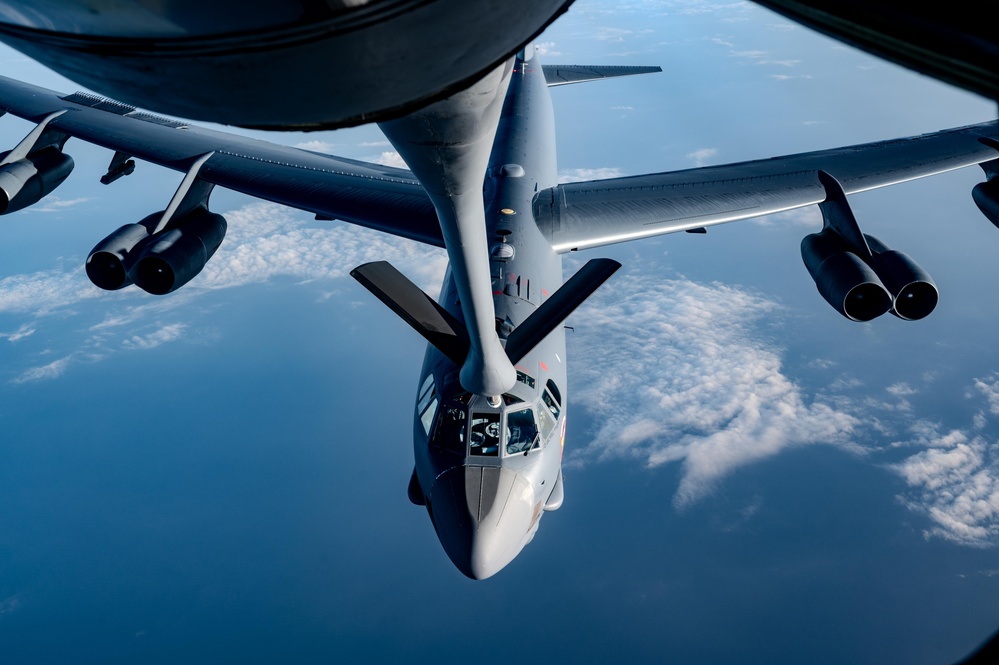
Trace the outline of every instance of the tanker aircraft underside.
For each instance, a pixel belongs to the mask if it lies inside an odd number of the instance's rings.
[[[802,258],[821,295],[844,317],[864,322],[889,312],[908,321],[928,316],[938,300],[934,282],[912,259],[862,231],[848,203],[850,194],[976,164],[983,167],[986,181],[973,188],[974,201],[993,224],[999,225],[999,125],[990,122],[915,137],[727,165],[568,184],[558,184],[550,86],[659,71],[658,67],[542,66],[530,46],[465,89],[416,112],[380,125],[412,171],[320,154],[205,129],[139,111],[129,105],[83,93],[64,95],[0,77],[0,109],[35,123],[35,128],[13,149],[0,155],[0,214],[35,204],[66,179],[74,164],[63,148],[72,136],[115,151],[101,182],[109,184],[132,172],[137,158],[186,173],[166,208],[108,234],[89,254],[85,270],[96,287],[114,290],[134,285],[152,294],[167,295],[195,277],[225,239],[226,220],[209,209],[209,196],[216,185],[313,213],[446,248],[450,264],[438,302],[433,300],[387,262],[368,263],[353,270],[354,277],[428,340],[413,416],[415,465],[408,487],[409,500],[426,508],[446,554],[465,576],[486,579],[507,565],[533,537],[543,513],[560,508],[564,494],[561,466],[567,407],[564,319],[620,266],[611,259],[592,259],[563,285],[563,253],[680,231],[701,232],[708,226],[818,204],[824,227],[802,240]]]

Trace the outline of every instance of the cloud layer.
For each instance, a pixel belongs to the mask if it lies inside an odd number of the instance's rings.
[[[587,362],[570,365],[575,404],[581,404],[601,425],[581,451],[581,460],[631,457],[653,468],[671,462],[682,463],[683,475],[674,502],[681,507],[705,496],[724,477],[742,466],[762,460],[792,446],[822,443],[857,450],[848,437],[857,425],[856,417],[820,402],[806,400],[798,386],[782,374],[779,352],[759,339],[753,330],[761,318],[777,313],[777,305],[759,296],[722,284],[705,285],[682,279],[664,280],[656,277],[629,275],[609,283],[574,318],[576,333],[571,351],[587,358]]]
[[[970,423],[956,428],[924,421],[911,424],[916,387],[897,379],[884,386],[883,399],[858,394],[864,386],[850,376],[840,376],[813,398],[785,373],[781,349],[764,330],[780,320],[784,309],[769,299],[733,286],[659,277],[646,265],[647,275],[620,275],[603,287],[573,316],[570,354],[589,361],[571,363],[572,405],[586,410],[596,430],[577,433],[575,452],[567,460],[576,465],[611,459],[633,459],[651,469],[677,462],[682,474],[673,501],[680,508],[702,499],[733,473],[797,446],[823,444],[861,455],[899,475],[908,489],[899,499],[930,522],[925,534],[969,546],[999,542],[999,459],[993,421],[999,414],[999,373],[969,381],[967,397],[982,404]],[[179,292],[159,299],[132,288],[108,294],[88,282],[78,260],[64,267],[0,278],[0,344],[18,349],[6,366],[7,382],[16,385],[59,379],[78,362],[98,362],[117,352],[149,352],[162,345],[180,343],[192,332],[189,305],[211,293],[282,278],[319,286],[320,297],[358,265],[371,260],[389,260],[432,295],[439,289],[446,267],[445,252],[376,232],[340,224],[317,223],[301,213],[270,204],[254,203],[227,213],[230,234],[203,273]],[[885,450],[912,451],[905,459],[884,463],[879,456]],[[884,446],[877,438],[907,431],[910,438]],[[611,177],[617,172],[590,170],[583,177]],[[830,369],[819,361],[808,366]]]

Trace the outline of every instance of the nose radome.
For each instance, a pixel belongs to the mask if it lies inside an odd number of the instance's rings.
[[[466,466],[453,468],[438,478],[432,489],[430,498],[434,523],[440,540],[451,561],[468,577],[479,580],[492,576],[512,561],[531,538],[541,512],[541,502],[536,500],[531,485],[515,472],[501,467]]]

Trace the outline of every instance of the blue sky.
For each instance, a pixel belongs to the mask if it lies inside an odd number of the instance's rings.
[[[938,281],[942,301],[932,317],[914,324],[887,317],[865,325],[844,321],[821,300],[800,261],[797,244],[821,222],[815,210],[595,250],[577,257],[612,256],[625,266],[572,320],[565,506],[544,518],[537,537],[505,572],[480,584],[464,579],[449,563],[424,512],[405,500],[411,458],[411,410],[423,348],[416,336],[345,275],[364,260],[387,259],[432,291],[445,269],[442,252],[218,191],[212,205],[230,221],[230,234],[202,276],[171,297],[99,292],[82,275],[85,253],[107,232],[164,207],[181,176],[147,164],[108,188],[97,183],[111,154],[71,140],[77,170],[54,197],[0,222],[0,657],[6,662],[324,662],[334,657],[497,662],[543,654],[562,660],[945,663],[955,660],[997,627],[999,516],[999,363],[993,342],[996,230],[978,212],[969,196],[982,171],[970,169],[851,198],[863,230],[914,256]],[[605,177],[724,163],[924,132],[993,118],[994,105],[849,49],[748,4],[697,2],[580,2],[538,40],[545,62],[662,65],[664,74],[553,90],[564,179]],[[376,128],[269,138],[362,159],[396,159]],[[4,50],[3,73],[68,92],[77,87]],[[12,146],[30,126],[3,117],[2,139]]]

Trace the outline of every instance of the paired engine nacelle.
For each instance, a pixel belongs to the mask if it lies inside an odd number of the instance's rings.
[[[153,213],[137,223],[123,226],[96,245],[86,261],[86,274],[97,287],[107,290],[117,290],[133,283],[150,294],[163,295],[178,289],[199,274],[220,245],[226,233],[227,223],[223,217],[199,205],[163,230],[153,233],[165,212]]]
[[[75,167],[73,159],[54,146],[49,146],[21,158],[0,166],[0,215],[17,211],[32,205],[50,193],[66,179]],[[7,156],[8,152],[0,155],[0,162]]]
[[[932,278],[906,254],[890,249],[873,236],[863,234],[873,254],[865,260],[847,243],[830,228],[806,237],[801,242],[802,258],[820,293],[836,310],[851,320],[863,322],[871,320],[889,311],[904,320],[919,320],[930,314],[938,303],[938,292]]]
[[[801,244],[802,258],[820,293],[839,313],[854,321],[869,321],[889,311],[904,320],[919,320],[930,314],[938,303],[938,293],[932,278],[906,254],[890,249],[875,237],[862,233],[846,201],[845,195],[839,183],[828,174],[820,171],[820,180],[827,190],[828,199],[819,204],[825,223],[822,231],[805,237]]]

